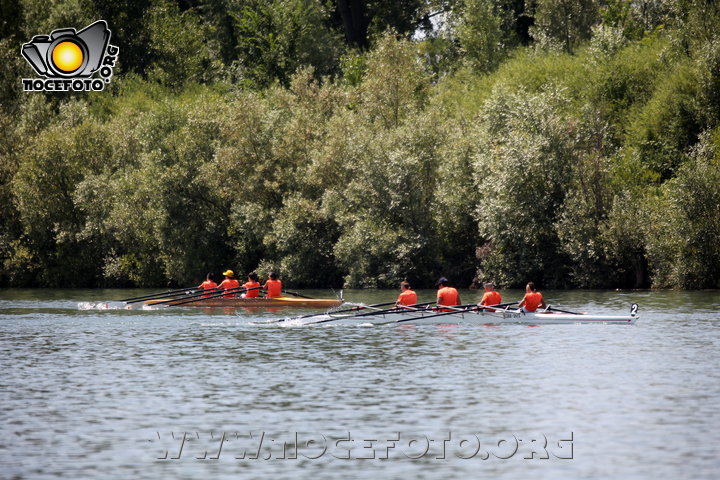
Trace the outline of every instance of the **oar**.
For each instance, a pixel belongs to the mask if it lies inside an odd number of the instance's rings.
[[[506,307],[519,303],[518,301],[513,301],[515,302],[511,302],[493,305],[477,305],[478,309],[480,310],[488,308],[493,308],[496,310],[500,307]]]
[[[196,290],[187,295],[180,298],[171,298],[167,300],[160,301],[152,303],[151,305],[162,305],[164,304],[182,300],[189,298],[193,298],[198,297],[204,295],[213,294],[221,292],[227,292],[228,290],[223,288],[217,288],[213,289],[201,290]],[[170,297],[176,297],[179,295],[167,295]],[[235,290],[243,287],[238,287],[229,290]],[[147,301],[152,299],[148,299]]]
[[[300,294],[299,293],[285,290],[282,290],[282,293],[290,294],[291,295],[302,298],[309,299],[313,299],[313,297],[311,297]]]
[[[393,305],[397,302],[386,302],[388,303],[383,303],[371,305],[359,305],[351,308],[330,312],[311,314],[287,318],[276,319],[271,321],[265,322],[259,322],[262,324],[267,324],[278,323],[282,322],[291,321],[314,317],[322,316],[330,314],[334,314],[351,312],[365,309],[369,308],[373,308],[391,305]]]
[[[395,322],[389,322],[392,323],[401,323],[416,320],[421,320],[429,318],[433,318],[438,317],[460,313],[468,313],[472,311],[468,309],[456,309],[444,312],[436,314],[430,315],[425,315],[396,320]]]
[[[186,289],[176,290],[137,297],[131,297],[127,299],[107,302],[97,302],[89,304],[89,308],[95,308],[99,307],[106,309],[112,308],[115,309],[119,308],[128,309],[133,308],[129,305],[139,302],[155,299],[160,299],[166,297],[182,297],[201,291],[198,287],[189,287]]]
[[[469,313],[480,308],[475,303],[469,303],[464,305],[456,305],[452,306],[444,305],[438,305],[437,308],[449,308],[450,312],[437,313],[433,315],[424,315],[401,319],[391,323],[396,323],[409,322],[413,320],[421,320],[427,318],[432,318],[455,314],[459,312],[462,313]],[[509,303],[499,303],[495,305],[485,305],[485,308],[492,308],[503,307],[517,303],[518,302],[511,302]],[[423,304],[409,305],[407,307],[412,307],[424,305],[427,305],[435,302],[428,302]],[[413,309],[413,312],[422,312],[422,310],[417,309]],[[360,317],[372,314],[365,314],[356,316]],[[318,322],[313,323],[323,323],[328,320]],[[396,311],[402,312],[401,308]],[[373,312],[377,314],[382,312]]]
[[[348,315],[337,317],[330,318],[304,324],[303,326],[312,325],[334,321],[341,320],[348,318],[355,318],[367,316],[380,315],[388,313],[401,312],[404,310],[400,307],[413,308],[412,312],[413,311],[421,311],[412,307],[424,306],[435,303],[435,301],[430,301],[432,302],[428,302],[404,306],[398,306],[388,309],[384,309],[376,311],[364,313],[356,315]]]
[[[215,298],[224,296],[228,294],[232,294],[234,295],[248,291],[261,289],[263,287],[257,287],[245,288],[239,287],[241,288],[229,289],[225,290],[224,292],[206,297],[202,297],[202,293],[200,298],[195,298],[177,303],[170,303],[169,306],[176,306],[196,302],[203,301]]]
[[[417,311],[417,307],[425,306],[436,303],[435,301],[426,302],[422,303],[407,305],[400,305],[389,309],[385,309],[377,311],[362,313],[354,316],[358,317],[369,316],[386,313],[398,312],[402,312],[404,308],[408,308]]]
[[[451,310],[431,315],[416,316],[404,319],[396,320],[398,321],[388,323],[400,323],[410,321],[436,317],[459,313],[468,313],[481,308],[474,304],[463,304],[465,305],[450,306],[438,305],[437,308],[446,308]],[[425,306],[436,302],[426,302],[424,303],[405,306],[400,306],[395,308],[361,314],[353,316],[346,316],[321,320],[305,324],[306,325],[314,325],[349,318],[353,318],[376,315],[387,313],[402,312],[402,307],[413,309],[407,313],[420,312],[424,311],[412,307]],[[511,302],[507,303],[484,306],[484,308],[495,308],[509,306],[519,302]],[[497,313],[495,312],[487,312],[490,313]]]
[[[468,313],[479,310],[482,308],[492,308],[503,307],[519,303],[517,302],[510,302],[510,303],[490,305],[488,306],[479,307],[475,304],[471,304],[455,306],[441,306],[452,310],[432,315],[426,315],[397,320],[397,321],[389,323],[401,323],[415,320],[419,320],[460,313]],[[497,313],[497,309],[495,312],[487,312],[491,314]],[[475,308],[468,308],[473,307]]]
[[[151,300],[154,298],[165,298],[165,297],[169,298],[182,297],[202,292],[205,293],[215,293],[216,289],[207,289],[205,290],[201,289],[195,288],[183,292],[165,295],[162,295],[158,297],[148,298],[143,298],[131,301],[125,303],[130,304]]]
[[[546,309],[546,311],[553,311],[570,314],[577,315],[582,315],[582,313],[575,312],[564,310],[558,309],[554,307],[550,306],[549,305]]]
[[[130,301],[143,299],[147,299],[153,297],[160,297],[180,292],[185,292],[189,290],[196,290],[198,287],[186,287],[186,288],[175,290],[165,292],[146,295],[143,296],[126,298],[127,299],[116,300],[119,302],[125,302],[134,303]]]
[[[460,313],[468,313],[481,309],[475,304],[464,304],[466,305],[450,306],[439,305],[437,308],[447,308],[452,310],[431,315],[426,315],[411,317],[405,319],[401,319],[394,322],[388,322],[391,323],[399,323],[416,320],[431,318]],[[510,302],[510,303],[490,305],[488,306],[484,306],[484,308],[495,308],[508,306],[519,302]],[[422,310],[415,309],[414,312],[422,312]],[[491,314],[496,312],[487,312]]]
[[[403,308],[410,308],[414,311],[422,311],[416,307],[426,306],[437,302],[431,301],[406,306],[402,305],[387,309],[359,314],[351,317],[349,316],[344,316],[333,318],[320,320],[320,321],[308,323],[305,325],[310,325],[328,322],[348,318],[352,318],[377,315],[388,313],[403,312]],[[465,305],[451,306],[437,306],[436,309],[445,308],[453,309],[451,312],[444,312],[440,315],[447,313],[455,313],[458,311],[472,311],[473,307],[479,309],[476,304],[463,304]],[[485,306],[483,308],[492,308],[503,307],[519,303],[517,302],[510,302],[508,303]],[[309,315],[302,317],[295,317],[298,318],[306,318],[314,316],[326,315],[324,314]],[[355,309],[351,309],[338,312],[332,312],[337,313],[353,311]],[[428,318],[433,316],[415,317],[416,318]],[[371,306],[365,307],[370,308]]]
[[[234,294],[241,293],[246,290],[249,290],[242,287],[234,287],[236,288],[228,289],[218,288],[211,292],[209,292],[215,294],[205,297],[202,296],[209,294],[205,291],[192,295],[183,298],[175,299],[171,299],[152,303],[151,306],[159,305],[168,304],[177,305],[181,303],[172,303],[174,302],[178,302],[181,300],[190,299],[194,299],[198,297],[202,297],[205,299],[214,298],[228,294]],[[258,289],[262,287],[254,287],[251,289]]]

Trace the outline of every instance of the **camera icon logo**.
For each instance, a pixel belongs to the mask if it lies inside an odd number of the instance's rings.
[[[111,33],[105,21],[99,20],[79,31],[72,28],[55,29],[50,35],[36,35],[27,43],[23,44],[21,54],[38,74],[50,80],[34,79],[22,79],[26,91],[42,90],[47,91],[73,91],[102,90],[105,83],[109,83],[117,57],[118,47],[109,44]],[[102,79],[89,80],[97,71]]]

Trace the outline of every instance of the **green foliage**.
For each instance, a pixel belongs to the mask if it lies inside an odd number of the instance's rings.
[[[62,0],[48,3],[42,0],[23,0],[19,2],[23,18],[23,41],[27,41],[36,35],[49,35],[54,29],[70,27],[80,29],[90,24],[98,19],[94,8],[89,0]]]
[[[650,206],[647,244],[649,265],[653,271],[654,283],[661,287],[677,286],[683,288],[720,288],[720,168],[719,141],[720,136],[716,130],[714,139],[707,131],[691,154],[691,160],[683,165],[677,176],[663,185],[662,195],[655,204]]]
[[[438,234],[443,225],[436,225],[428,206],[434,203],[436,182],[443,181],[436,175],[435,151],[442,138],[428,121],[417,117],[395,132],[364,132],[364,136],[373,135],[372,140],[365,142],[365,147],[348,167],[351,171],[349,183],[327,191],[324,196],[325,208],[334,215],[341,229],[340,236],[335,247],[335,258],[346,273],[346,284],[356,286],[394,286],[398,281],[408,278],[427,282],[419,272],[433,271],[438,261]]]
[[[532,35],[541,46],[548,48],[560,48],[571,54],[579,43],[590,38],[592,26],[596,24],[599,19],[599,8],[597,0],[538,0],[535,15],[535,24],[531,30]]]
[[[149,72],[149,77],[171,87],[179,87],[188,82],[198,82],[212,80],[218,67],[219,47],[209,42],[208,26],[191,10],[181,12],[176,3],[166,0],[162,0],[147,11],[147,30],[149,34],[149,45],[153,59]]]
[[[613,149],[608,143],[608,125],[597,111],[585,109],[580,120],[572,125],[575,137],[573,149],[575,157],[571,165],[572,171],[565,200],[556,218],[555,228],[561,245],[561,250],[569,259],[569,275],[575,284],[587,287],[599,287],[607,284],[608,280],[618,284],[621,280],[611,265],[602,236],[602,228],[612,205],[613,193],[611,178],[611,159],[607,154]]]
[[[698,105],[698,113],[700,117],[700,122],[710,127],[715,127],[720,120],[720,88],[720,38],[715,38],[705,44],[698,50],[696,58],[698,73],[697,86],[699,98]]]
[[[494,278],[502,285],[517,286],[531,278],[553,285],[562,284],[565,273],[564,260],[561,254],[558,236],[552,224],[564,200],[570,178],[569,166],[575,157],[571,122],[557,114],[558,107],[566,102],[563,92],[553,89],[531,97],[520,91],[510,92],[503,88],[498,88],[486,105],[478,127],[480,145],[474,163],[476,183],[481,196],[477,212],[480,236],[487,240],[490,253],[481,266],[481,277]]]
[[[368,55],[368,60],[366,76],[361,87],[363,98],[370,115],[378,120],[387,128],[399,126],[401,122],[407,115],[421,106],[425,99],[427,84],[422,67],[415,54],[413,45],[409,41],[395,39],[394,35],[388,34],[380,40],[376,49]]]
[[[422,288],[442,274],[461,285],[477,274],[506,286],[519,286],[532,279],[543,286],[715,288],[720,283],[720,156],[720,48],[717,5],[694,0],[659,2],[544,0],[534,5],[510,0],[359,2],[224,0],[102,2],[93,0],[69,0],[48,4],[26,0],[4,8],[0,29],[0,58],[5,66],[0,80],[0,285],[58,286],[195,284],[209,271],[278,271],[289,287],[350,285],[393,288],[403,278]],[[100,16],[108,20],[121,53],[116,77],[103,93],[22,93],[19,78],[33,73],[18,52],[22,42],[56,28],[86,25]],[[361,8],[352,41],[341,6]],[[534,21],[534,46],[526,31]]]
[[[332,214],[325,211],[319,202],[303,198],[297,194],[286,199],[280,212],[273,218],[271,230],[264,239],[264,243],[273,251],[273,258],[279,259],[277,270],[281,273],[285,281],[291,284],[324,287],[331,285],[341,285],[342,281],[333,250],[339,231]]]
[[[617,278],[620,285],[637,288],[644,288],[648,287],[646,251],[646,227],[648,223],[646,201],[654,204],[657,200],[654,190],[624,190],[615,194],[605,220],[599,225],[600,231],[600,236],[598,240],[602,245],[607,256],[608,265],[612,270],[613,277]]]
[[[99,250],[93,238],[87,238],[82,233],[84,219],[81,211],[77,209],[74,200],[75,191],[85,172],[93,172],[100,168],[99,159],[107,154],[108,147],[102,127],[88,119],[85,104],[78,102],[63,105],[56,123],[38,135],[32,149],[27,149],[20,154],[20,164],[13,180],[13,190],[17,207],[23,227],[22,241],[33,254],[29,263],[12,265],[12,270],[23,269],[40,279],[42,283],[76,286],[85,283],[84,277],[94,275],[93,270],[98,263]]]
[[[267,86],[277,79],[286,86],[292,74],[302,66],[312,66],[319,75],[327,75],[335,73],[338,68],[337,60],[342,52],[339,35],[330,29],[326,23],[327,14],[326,5],[319,0],[298,0],[282,1],[246,0],[230,13],[234,20],[238,54],[241,62],[241,71],[257,86]]]
[[[597,66],[593,72],[592,82],[588,82],[585,87],[592,102],[597,105],[609,119],[615,130],[613,135],[622,135],[628,122],[635,117],[632,109],[647,102],[653,93],[656,83],[666,75],[671,66],[663,61],[669,48],[668,39],[656,35],[631,44],[612,55],[598,61],[598,57],[593,57]]]
[[[644,0],[640,1],[624,0],[607,0],[601,3],[600,14],[604,26],[620,33],[629,40],[639,40],[648,32],[652,31],[674,17],[672,1]]]
[[[503,23],[502,12],[497,11],[494,0],[466,0],[462,16],[457,27],[457,36],[468,61],[477,69],[484,72],[493,70],[500,62],[510,46],[514,43],[512,37],[503,32]]]
[[[685,152],[696,143],[701,126],[696,110],[697,87],[698,83],[694,68],[688,63],[676,64],[671,75],[660,81],[651,98],[638,112],[628,130],[628,138],[625,143],[630,151],[636,150],[640,162],[657,175],[661,181],[672,177],[675,171],[683,161]]]

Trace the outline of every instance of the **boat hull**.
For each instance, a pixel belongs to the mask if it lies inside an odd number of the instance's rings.
[[[510,323],[536,325],[551,324],[634,324],[639,317],[635,315],[603,315],[569,314],[549,312],[545,313],[525,313],[514,311],[482,312],[474,311],[451,313],[440,313],[431,310],[425,311],[418,310],[410,312],[398,312],[380,313],[351,316],[339,314],[335,315],[331,313],[313,318],[304,319],[303,324],[325,324],[334,323],[359,325],[366,324],[405,324],[426,325],[449,324],[501,324]],[[288,323],[293,321],[289,318]]]
[[[341,305],[344,301],[337,299],[311,299],[287,297],[269,298],[242,298],[238,297],[228,298],[221,297],[217,298],[209,298],[179,305],[176,304],[187,300],[178,298],[177,302],[166,302],[170,299],[157,299],[145,301],[144,304],[150,306],[170,306],[191,307],[250,308],[256,307],[267,308],[271,307],[304,308],[333,308]]]

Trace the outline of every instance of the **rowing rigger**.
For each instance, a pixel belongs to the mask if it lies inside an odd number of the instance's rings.
[[[371,324],[375,325],[398,324],[405,323],[422,325],[449,324],[499,324],[510,323],[535,325],[548,324],[633,324],[639,319],[637,304],[633,304],[629,315],[598,315],[555,310],[551,307],[543,311],[525,312],[510,307],[515,303],[496,305],[481,309],[474,305],[463,305],[451,307],[440,307],[446,310],[415,308],[414,306],[390,309],[362,314],[338,314],[328,313],[309,318],[290,318],[275,322],[280,325],[293,326],[301,326],[334,323],[357,325]]]

